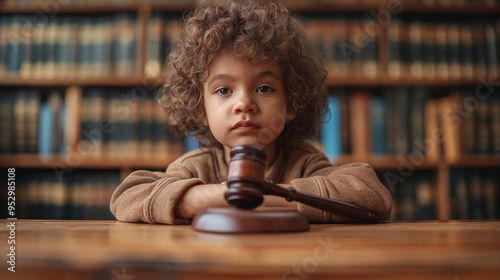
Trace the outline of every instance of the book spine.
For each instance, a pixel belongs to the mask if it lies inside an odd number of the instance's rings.
[[[435,37],[436,59],[436,74],[439,79],[445,80],[449,78],[449,60],[447,47],[448,43],[447,36],[448,29],[447,28],[447,24],[444,22],[438,22],[435,26]]]
[[[422,49],[423,71],[423,78],[431,80],[436,78],[436,61],[435,30],[435,26],[432,24],[426,23],[422,25]]]
[[[463,22],[460,26],[460,57],[462,72],[462,77],[466,79],[472,79],[474,74],[473,59],[472,55],[473,53],[473,49],[472,32],[471,25]]]
[[[496,41],[495,27],[493,21],[489,20],[485,23],[486,50],[486,63],[487,71],[488,75],[490,75],[494,77],[498,77],[498,64],[497,49],[500,48]]]
[[[484,30],[483,22],[480,20],[476,20],[472,25],[472,32],[473,36],[472,40],[473,44],[473,60],[475,65],[475,69],[474,73],[476,77],[479,76],[486,76],[486,36]]]
[[[335,162],[342,153],[341,146],[342,148],[341,139],[341,114],[340,101],[338,96],[329,95],[328,100],[328,107],[330,114],[323,121],[321,137],[321,140],[323,151],[328,158],[331,162]]]
[[[147,47],[145,67],[145,73],[147,77],[156,77],[160,75],[162,68],[162,59],[165,57],[162,57],[162,42],[163,38],[164,26],[163,18],[161,14],[154,12],[151,16],[149,23],[148,21],[147,36]]]
[[[8,76],[17,76],[19,73],[21,64],[23,57],[23,42],[21,34],[21,15],[11,15],[8,28],[7,51],[6,63],[7,71]]]
[[[460,31],[458,23],[448,23],[447,42],[448,46],[449,68],[449,77],[454,80],[460,79],[462,75],[461,73],[462,69],[461,70],[460,55]]]
[[[422,49],[423,45],[422,39],[423,35],[422,27],[423,23],[419,18],[417,18],[410,21],[409,26],[409,43],[410,65],[410,72],[412,77],[416,79],[422,79],[423,75],[423,53]]]
[[[401,88],[396,88],[394,95],[395,103],[394,109],[395,125],[394,123],[395,133],[394,152],[397,154],[408,154],[409,150],[409,141],[410,113],[410,106],[409,102],[410,96],[410,92],[408,88],[399,87]]]
[[[500,154],[500,95],[496,94],[492,96],[491,105],[491,113],[492,133],[492,152],[496,154]]]
[[[371,113],[370,117],[371,123],[371,133],[372,137],[371,146],[372,153],[376,155],[381,155],[386,154],[386,133],[385,112],[387,112],[386,104],[384,98],[380,96],[374,96],[371,100],[370,108]]]
[[[352,150],[352,154],[354,157],[363,158],[371,153],[370,144],[371,142],[369,122],[370,103],[371,95],[369,92],[361,91],[356,91],[352,93],[350,104],[350,110]]]
[[[2,77],[6,76],[7,60],[8,40],[8,36],[7,36],[9,28],[8,18],[7,16],[4,16],[0,17],[0,77]]]

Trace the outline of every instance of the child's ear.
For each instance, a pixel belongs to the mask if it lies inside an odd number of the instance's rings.
[[[290,108],[287,112],[286,117],[286,121],[290,122],[291,121],[295,118],[296,114],[296,110],[294,108]]]
[[[203,124],[208,127],[208,120],[206,116],[205,110],[203,105],[200,105],[198,111],[198,113],[201,119]]]

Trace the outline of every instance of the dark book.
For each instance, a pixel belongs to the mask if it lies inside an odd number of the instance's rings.
[[[447,23],[444,21],[438,21],[435,25],[435,45],[436,55],[435,59],[436,63],[436,76],[441,79],[445,80],[449,78],[449,61],[447,33],[448,32]]]
[[[452,179],[454,183],[452,187],[452,192],[454,197],[455,203],[454,202],[455,210],[455,214],[451,216],[456,219],[470,219],[470,207],[469,200],[470,202],[469,187],[469,182],[467,174],[461,170],[454,170]]]
[[[486,19],[484,27],[485,27],[485,31],[486,63],[486,67],[488,75],[491,75],[498,78],[499,68],[498,70],[499,57],[497,57],[497,49],[500,48],[500,45],[497,44],[497,40],[496,35],[494,21],[490,19]]]
[[[490,110],[491,102],[488,100],[480,100],[479,105],[477,111],[477,117],[476,121],[477,131],[476,137],[477,145],[477,153],[490,153],[492,149],[491,148],[492,131],[491,130],[491,115]]]
[[[475,169],[476,170],[470,170],[470,178],[469,185],[470,189],[469,192],[470,196],[469,201],[470,208],[469,219],[483,219],[483,212],[484,214],[483,208],[485,205],[483,180],[482,175],[479,170]]]
[[[457,80],[461,78],[461,74],[460,51],[460,34],[459,23],[453,22],[448,24],[447,29],[447,42],[448,52],[447,57],[448,55],[449,77],[452,79]]]
[[[145,67],[144,71],[147,77],[155,77],[159,76],[162,70],[162,61],[164,58],[162,52],[163,50],[162,41],[164,37],[164,22],[162,14],[158,12],[153,12],[150,19],[148,23],[147,34],[147,47]]]
[[[113,48],[112,53],[114,65],[114,74],[121,76],[131,75],[136,73],[136,66],[137,38],[136,30],[135,26],[136,22],[136,16],[129,13],[119,13],[114,17],[115,35],[113,42]]]
[[[432,180],[430,179],[428,174],[420,174],[420,176],[416,177],[416,187],[415,185],[416,191],[416,202],[418,210],[417,218],[421,220],[428,220],[435,219],[435,192],[432,184]]]
[[[396,120],[395,109],[394,109],[397,104],[395,102],[394,90],[391,88],[383,88],[382,96],[386,103],[385,121],[386,127],[386,142],[385,149],[387,154],[395,154],[396,127]]]
[[[500,95],[498,94],[494,94],[492,95],[491,96],[490,107],[491,117],[491,121],[492,147],[492,152],[496,154],[500,154]]]
[[[423,54],[423,21],[419,18],[413,18],[409,23],[409,46],[410,68],[410,72],[412,77],[416,79],[423,79],[423,67],[424,63]]]
[[[6,77],[7,59],[7,52],[8,36],[7,36],[9,28],[9,17],[5,16],[1,16],[3,17],[0,17],[0,77]]]
[[[425,151],[420,143],[426,142],[425,129],[425,105],[430,95],[429,90],[423,87],[412,87],[410,94],[410,104],[409,108],[410,112],[410,120],[408,132],[409,132],[409,148],[408,152],[417,155],[424,155]]]
[[[462,148],[464,152],[468,154],[472,154],[477,152],[477,144],[476,137],[477,139],[476,124],[476,118],[477,110],[467,110],[464,115],[462,119],[462,124],[461,135],[460,135],[463,141]],[[473,93],[470,89],[465,89],[462,91],[461,98],[464,100],[471,97]]]
[[[373,18],[368,14],[364,14],[361,19],[361,24],[360,31],[362,35],[360,35],[363,39],[361,43],[361,51],[362,71],[365,77],[369,79],[373,79],[378,76],[379,58],[378,60],[379,55],[378,54],[379,50],[378,47],[380,42],[379,42],[377,34],[372,34],[373,30],[367,33],[366,25],[370,23]]]
[[[403,74],[408,73],[408,67],[407,62],[405,59],[405,52],[406,48],[405,44],[407,44],[409,40],[405,40],[407,33],[408,29],[406,23],[401,19],[395,16],[394,16],[392,21],[389,23],[388,30],[389,55],[388,72],[389,76],[394,79],[398,79],[402,77]]]
[[[394,97],[394,107],[388,110],[393,110],[394,114],[394,154],[408,154],[410,141],[409,135],[410,127],[410,92],[408,88],[402,87],[395,88]]]
[[[349,73],[348,68],[349,63],[347,54],[351,52],[347,49],[347,22],[345,17],[338,15],[334,15],[336,16],[332,16],[332,28],[331,26],[332,34],[332,47],[331,54],[333,61],[333,72],[332,70],[333,76],[342,78],[347,77],[348,73]]]
[[[472,46],[473,50],[474,72],[475,76],[486,76],[486,36],[484,28],[484,25],[482,21],[477,18],[472,24],[472,40],[473,44]]]
[[[414,180],[406,180],[397,187],[400,188],[399,216],[397,217],[401,220],[415,220],[417,217],[417,205],[416,201],[415,182]]]
[[[431,80],[436,78],[436,53],[435,48],[436,50],[435,41],[436,41],[435,34],[435,28],[434,24],[430,23],[426,23],[422,25],[422,50],[423,72],[423,77],[427,79]]]
[[[470,23],[466,22],[462,22],[460,25],[460,55],[461,73],[461,77],[465,79],[472,79],[474,74],[473,59],[473,52],[472,29]]]
[[[0,96],[0,131],[2,131],[2,137],[0,137],[0,153],[13,153],[15,150],[15,140],[14,136],[16,123],[15,122],[14,107],[14,103],[16,98],[13,91],[3,92]]]
[[[496,219],[500,217],[498,214],[499,208],[498,204],[500,191],[498,189],[498,176],[495,170],[488,169],[490,170],[485,170],[485,173],[483,177],[483,183],[484,213],[483,218],[488,219]]]

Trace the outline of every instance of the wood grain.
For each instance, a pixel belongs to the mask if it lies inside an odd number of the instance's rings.
[[[6,264],[6,241],[9,234],[6,222],[2,221],[0,232],[2,262],[1,279],[25,279],[29,276],[37,275],[37,279],[172,279],[310,279],[332,279],[337,276],[346,279],[486,279],[496,279],[500,272],[500,221],[396,222],[373,224],[332,224],[312,225],[308,232],[265,234],[214,234],[194,231],[190,226],[178,226],[124,223],[115,221],[52,221],[18,220],[16,224],[16,273],[8,272]]]

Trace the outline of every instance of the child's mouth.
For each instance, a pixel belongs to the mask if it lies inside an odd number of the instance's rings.
[[[232,128],[234,130],[242,132],[250,132],[255,130],[259,128],[259,126],[255,123],[251,121],[240,121],[236,123]]]

